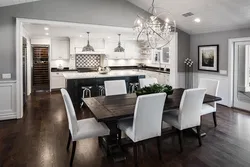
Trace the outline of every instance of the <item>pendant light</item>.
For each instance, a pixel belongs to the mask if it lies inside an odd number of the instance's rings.
[[[114,52],[124,52],[126,50],[122,47],[121,46],[120,38],[121,34],[118,34],[119,38],[118,47],[117,46],[114,50]]]
[[[90,32],[87,32],[88,36],[87,46],[86,44],[85,48],[84,46],[82,50],[83,52],[90,51],[94,51],[94,49],[89,43],[89,36]]]

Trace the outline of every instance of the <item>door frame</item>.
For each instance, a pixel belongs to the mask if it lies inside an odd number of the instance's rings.
[[[229,80],[228,78],[229,90],[229,103],[228,107],[233,107],[234,97],[234,88],[233,90],[234,86],[234,56],[235,52],[234,51],[234,44],[237,42],[245,42],[250,41],[250,37],[244,37],[240,38],[232,38],[228,40],[228,76]]]

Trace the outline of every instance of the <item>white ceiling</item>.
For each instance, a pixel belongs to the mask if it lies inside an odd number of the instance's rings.
[[[40,0],[0,0],[0,7],[14,5],[18,4],[31,2],[38,1]]]
[[[44,34],[48,32],[50,37],[54,38],[61,37],[80,37],[82,34],[83,38],[87,38],[87,36],[86,32],[90,32],[90,38],[98,38],[111,39],[118,40],[118,35],[116,34],[121,34],[121,38],[122,40],[126,40],[130,39],[132,40],[136,37],[132,29],[133,28],[128,28],[112,27],[108,26],[90,25],[83,24],[79,25],[75,25],[75,24],[70,25],[70,23],[63,23],[57,24],[56,22],[53,24],[28,24],[26,23],[23,25],[30,37],[48,37]],[[45,27],[49,27],[49,31],[45,31],[44,29]]]
[[[243,28],[250,28],[250,0],[155,0],[155,6],[164,8],[171,13],[172,17],[177,21],[177,27],[186,32],[192,34],[229,30]],[[153,0],[127,0],[139,7],[147,11]],[[188,17],[186,18],[181,15],[188,12],[194,13],[194,16]],[[201,18],[201,23],[196,23],[192,20],[197,17]],[[166,18],[167,16],[161,18]]]

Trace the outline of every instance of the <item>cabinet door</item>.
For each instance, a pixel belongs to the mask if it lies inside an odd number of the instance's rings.
[[[69,41],[65,40],[52,40],[51,44],[51,48],[52,52],[50,53],[52,53],[51,58],[53,60],[64,59],[66,59],[64,60],[69,59]]]
[[[55,76],[56,77],[51,77],[51,89],[56,89],[65,88],[65,78],[64,77],[60,77],[59,75],[59,77]]]
[[[129,40],[125,42],[125,58],[128,59],[139,59],[140,57],[140,49],[137,43],[138,42],[133,40]]]

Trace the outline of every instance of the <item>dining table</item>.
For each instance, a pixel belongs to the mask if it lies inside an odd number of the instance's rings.
[[[103,137],[99,137],[99,142],[100,146],[104,149],[106,153],[114,159],[114,161],[121,161],[127,158],[122,153],[120,144],[118,144],[117,135],[118,134],[117,123],[120,119],[131,118],[134,116],[134,111],[137,99],[137,95],[134,93],[130,94],[119,95],[109,96],[102,96],[87,98],[83,99],[84,103],[90,111],[95,119],[99,122],[102,122],[106,124],[110,130],[110,135]],[[173,94],[168,96],[165,101],[164,111],[175,110],[179,108],[182,95],[185,89],[181,88],[177,88],[179,89],[174,89]],[[204,98],[203,103],[208,103],[220,101],[222,100],[222,98],[206,94]]]

